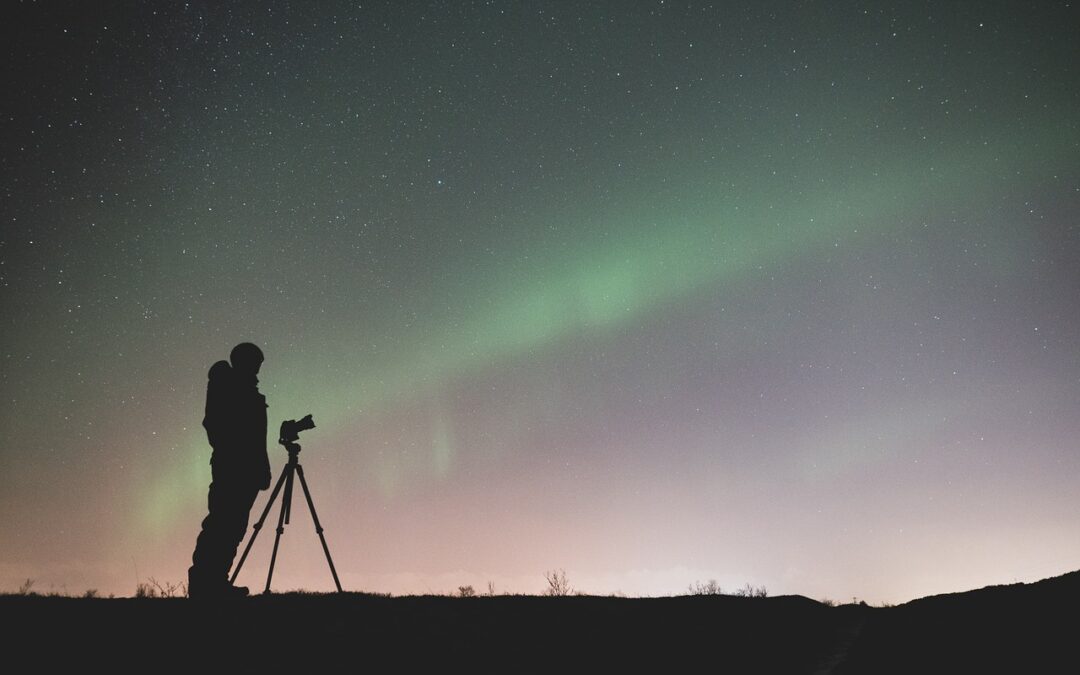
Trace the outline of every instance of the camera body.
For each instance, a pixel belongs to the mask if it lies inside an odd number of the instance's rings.
[[[279,434],[279,444],[287,446],[298,441],[300,431],[311,429],[315,427],[311,414],[309,414],[299,420],[288,420],[281,423]]]

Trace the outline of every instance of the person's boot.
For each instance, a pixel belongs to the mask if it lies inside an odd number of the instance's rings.
[[[189,571],[188,597],[194,599],[223,599],[237,597],[246,597],[248,593],[247,587],[236,587],[231,585],[225,577],[208,578],[193,567]]]

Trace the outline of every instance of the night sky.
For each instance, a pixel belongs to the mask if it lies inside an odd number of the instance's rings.
[[[749,581],[774,593],[881,602],[1055,575],[1080,568],[1080,40],[1080,13],[1072,2],[667,2],[4,3],[0,134],[2,343],[0,481],[0,591],[34,578],[34,591],[133,593],[139,580],[183,581],[206,505],[210,449],[201,425],[208,368],[242,340],[261,345],[275,479],[287,456],[274,442],[279,422],[312,413],[318,427],[302,434],[301,460],[345,588],[396,593],[450,592],[465,584],[498,592],[541,593],[545,571],[562,567],[576,590],[665,596],[712,578],[731,591]],[[275,589],[332,590],[333,582],[300,498],[275,571]],[[262,590],[274,531],[268,526],[237,582]]]

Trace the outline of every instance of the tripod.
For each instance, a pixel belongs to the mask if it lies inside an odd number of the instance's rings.
[[[254,525],[251,537],[230,579],[230,583],[234,583],[247,556],[275,500],[284,487],[283,497],[268,575],[264,592],[269,593],[281,536],[284,532],[284,525],[289,523],[294,482],[294,476],[298,475],[310,511],[338,592],[343,591],[323,533],[323,529],[318,519],[309,488],[304,477],[303,469],[297,459],[301,448],[296,442],[282,442],[289,454],[289,459],[276,484],[258,522]]]

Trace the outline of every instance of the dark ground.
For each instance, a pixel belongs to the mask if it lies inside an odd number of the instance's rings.
[[[558,672],[632,667],[636,670],[755,673],[1078,672],[1080,656],[1074,645],[1078,623],[1071,611],[1080,597],[1079,572],[1032,584],[1020,584],[923,599],[890,609],[851,605],[830,608],[800,596],[757,598],[698,596],[650,599],[508,596],[465,598],[422,596],[393,598],[351,593],[336,595],[279,594],[222,603],[204,603],[183,599],[94,599],[30,596],[0,596],[0,615],[8,656],[27,655],[35,672],[71,667],[105,666],[125,670],[204,668],[266,672],[300,667],[375,672],[433,666],[442,669]]]

